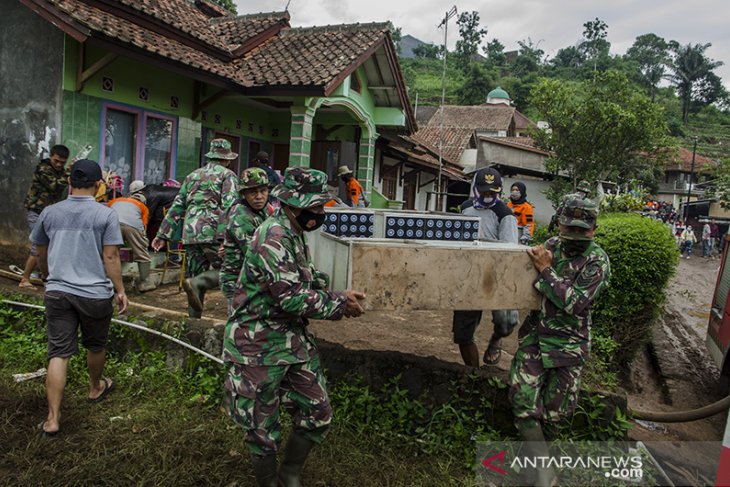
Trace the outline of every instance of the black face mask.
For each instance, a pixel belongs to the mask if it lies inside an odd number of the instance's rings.
[[[302,209],[300,213],[296,218],[297,222],[303,231],[314,231],[322,226],[326,218],[326,213],[315,213],[307,209]]]
[[[578,233],[560,233],[559,237],[561,244],[561,249],[569,256],[574,256],[582,254],[587,250],[593,240]]]

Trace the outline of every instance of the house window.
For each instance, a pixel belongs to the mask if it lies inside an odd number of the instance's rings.
[[[356,91],[357,93],[361,93],[362,89],[361,84],[358,77],[356,72],[351,75],[350,89]]]
[[[385,197],[390,200],[396,200],[397,180],[396,173],[392,173],[387,175],[383,175],[382,180],[382,192]]]
[[[103,121],[102,134],[103,158],[102,165],[103,169],[112,171],[123,178],[125,193],[132,180],[141,179],[148,184],[159,184],[173,176],[176,152],[177,118],[145,111],[137,108],[120,105],[106,104],[103,108]]]

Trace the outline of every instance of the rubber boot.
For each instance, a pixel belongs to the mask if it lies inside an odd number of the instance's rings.
[[[251,458],[255,476],[258,486],[263,487],[277,487],[277,458],[276,454],[263,455],[265,456],[252,455]]]
[[[141,292],[145,292],[150,291],[156,289],[157,286],[154,282],[150,277],[151,262],[139,262],[137,263],[139,274],[139,279],[137,285],[137,289]]]
[[[184,279],[182,285],[183,289],[187,295],[190,317],[197,317],[190,314],[191,309],[198,312],[198,313],[202,313],[203,308],[203,304],[197,291],[197,279],[201,276],[194,276],[196,277],[188,278]]]
[[[307,457],[314,443],[295,431],[291,433],[285,449],[284,456],[279,473],[279,485],[285,487],[302,487],[300,475]]]
[[[192,288],[199,299],[201,312],[203,309],[204,299],[206,291],[219,287],[220,269],[210,269],[193,278]]]
[[[519,430],[522,438],[525,443],[526,454],[535,457],[549,457],[549,451],[540,423]],[[550,467],[547,468],[537,467],[534,483],[534,487],[549,487],[555,485],[557,481],[557,476],[554,470]]]
[[[188,314],[190,318],[198,318],[198,319],[202,317],[202,311],[198,310],[195,309],[190,306],[188,306]]]

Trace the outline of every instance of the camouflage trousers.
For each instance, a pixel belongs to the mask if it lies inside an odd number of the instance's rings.
[[[534,336],[528,335],[520,344],[512,362],[510,373],[510,385],[509,396],[517,429],[527,428],[542,423],[556,423],[571,413],[575,408],[580,387],[580,380],[582,365],[569,366],[552,368],[546,368],[543,363],[538,341]]]
[[[332,412],[326,388],[326,382],[319,357],[315,356],[309,362],[277,366],[259,366],[230,364],[225,382],[230,418],[246,430],[245,443],[250,452],[255,455],[265,455],[277,452],[281,438],[280,404],[292,415],[294,430],[318,445],[323,441],[332,419]]]
[[[183,246],[186,252],[186,270],[185,268],[186,277],[193,277],[197,276],[211,268],[220,268],[221,263],[221,259],[218,255],[219,244],[188,244]]]

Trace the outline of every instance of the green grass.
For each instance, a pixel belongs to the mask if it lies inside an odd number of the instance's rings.
[[[117,380],[117,389],[102,403],[91,405],[86,402],[87,382],[84,359],[75,356],[70,362],[69,377],[62,409],[61,434],[55,439],[41,439],[34,428],[46,415],[45,391],[42,379],[14,384],[10,374],[35,370],[45,365],[45,336],[43,315],[36,312],[16,312],[0,304],[0,452],[0,475],[5,485],[255,485],[241,429],[224,415],[219,405],[221,379],[217,368],[197,360],[180,370],[167,368],[163,353],[151,351],[121,355],[110,354],[105,374]],[[466,460],[474,457],[474,445],[468,436],[451,435],[451,443],[423,442],[399,433],[413,429],[409,416],[418,406],[398,392],[393,396],[379,398],[359,385],[331,387],[336,420],[324,444],[314,450],[306,466],[303,478],[305,485],[334,486],[368,486],[397,485],[420,486],[472,485],[475,477]],[[372,416],[365,419],[362,403],[369,403]],[[452,424],[440,422],[438,426],[452,428]],[[287,418],[284,425],[287,432],[291,427]]]

